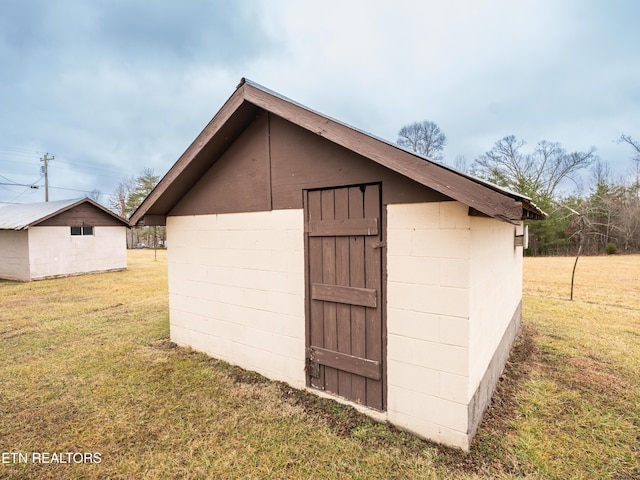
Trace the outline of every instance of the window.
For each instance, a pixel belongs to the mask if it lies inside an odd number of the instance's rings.
[[[92,226],[71,226],[71,234],[72,236],[89,235],[89,236],[93,235],[93,231],[94,227]]]

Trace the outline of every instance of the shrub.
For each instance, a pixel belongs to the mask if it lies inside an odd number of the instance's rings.
[[[606,246],[606,253],[609,255],[616,254],[617,252],[617,247],[616,245],[612,243],[608,243]]]

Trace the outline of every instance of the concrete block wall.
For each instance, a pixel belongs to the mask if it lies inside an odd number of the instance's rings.
[[[522,227],[483,217],[469,217],[467,206],[455,201],[449,202],[387,206],[387,322],[388,420],[399,426],[427,438],[467,450],[503,367],[519,324],[522,287],[522,247],[514,247],[514,234],[522,234]]]
[[[470,389],[472,393],[477,389],[494,355],[513,319],[514,314],[519,308],[522,296],[522,274],[523,254],[522,247],[514,247],[514,235],[522,233],[522,227],[488,218],[478,217],[471,217],[470,292],[470,315],[472,319],[470,330],[470,353],[473,360],[470,370]],[[505,348],[510,348],[511,344],[507,343]]]
[[[467,450],[497,377],[492,373],[502,368],[504,355],[511,344],[504,331],[513,332],[513,313],[519,307],[522,253],[513,247],[514,226],[492,219],[468,217],[468,207],[457,202],[387,205],[387,421],[429,439]],[[167,218],[171,331],[173,341],[297,387],[305,388],[304,360],[305,354],[304,244],[302,209],[262,212]]]
[[[471,221],[466,206],[457,202],[387,205],[387,341],[388,417],[389,421],[420,436],[465,449],[469,447],[468,422],[470,359],[470,273]]]
[[[19,231],[11,230],[0,230],[0,278],[19,281],[30,281],[28,241],[28,230]]]
[[[272,379],[284,381],[298,388],[305,388],[304,358],[305,354],[304,254],[303,210],[276,210],[272,211],[196,216],[167,217],[169,267],[170,327],[172,340],[244,368],[256,371]]]
[[[31,279],[37,279],[64,275],[122,269],[127,268],[126,235],[126,227],[95,226],[93,235],[83,236],[71,236],[69,226],[55,227],[51,226],[41,227],[36,226],[28,229],[30,266],[31,272]]]
[[[521,323],[522,273],[522,248],[514,245],[515,235],[522,234],[523,229],[522,224],[516,226],[484,217],[471,217],[472,244],[470,266],[470,339],[469,350],[472,361],[470,367],[469,388],[472,395],[469,406],[470,439],[474,435],[502,372]]]

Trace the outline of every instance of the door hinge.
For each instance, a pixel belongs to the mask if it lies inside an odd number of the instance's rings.
[[[307,352],[307,361],[305,367],[305,373],[309,376],[313,378],[320,378],[320,364],[314,360],[313,355],[313,349],[308,347]]]
[[[310,359],[305,367],[305,373],[309,376],[313,378],[319,378],[320,376],[320,366],[318,362],[313,362]]]
[[[379,248],[386,248],[387,246],[387,242],[385,241],[381,241],[372,245],[372,248],[376,249]]]

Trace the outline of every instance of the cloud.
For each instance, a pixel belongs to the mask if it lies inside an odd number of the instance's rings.
[[[446,153],[450,160],[461,153],[471,160],[491,147],[496,140],[508,134],[515,134],[533,143],[545,138],[570,143],[573,149],[585,149],[596,143],[605,150],[612,145],[603,124],[599,135],[593,130],[600,114],[612,122],[617,118],[631,118],[638,109],[638,102],[627,97],[623,92],[637,92],[636,55],[631,45],[638,34],[624,7],[608,9],[594,2],[512,1],[457,1],[445,2],[349,2],[327,1],[320,10],[304,2],[278,2],[269,18],[290,45],[286,61],[259,68],[269,86],[335,117],[393,141],[402,125],[427,118],[440,124],[451,139]],[[588,135],[579,135],[580,128],[588,128]],[[627,8],[637,11],[638,7],[627,3]]]
[[[0,174],[13,173],[33,182],[43,151],[57,155],[58,173],[52,162],[52,182],[60,187],[113,192],[118,178],[137,174],[148,167],[163,175],[228,98],[243,75],[316,110],[393,142],[402,125],[426,119],[438,122],[449,138],[444,158],[450,162],[460,153],[470,162],[505,135],[513,134],[533,145],[543,139],[560,142],[569,150],[584,150],[595,144],[605,160],[616,161],[622,171],[630,158],[623,145],[612,142],[623,132],[638,136],[640,64],[636,51],[640,36],[634,21],[640,7],[630,0],[606,4],[592,0],[452,0],[446,2],[335,0],[313,3],[290,0],[260,0],[237,2],[222,0],[186,0],[182,2],[139,0],[57,0],[26,0],[4,4],[0,26],[0,116],[0,147],[16,147],[33,152],[26,163],[0,148]],[[75,179],[63,166],[79,171]],[[0,188],[0,202],[7,199]]]
[[[106,165],[126,176],[150,166],[163,173],[220,105],[212,101],[223,88],[227,96],[239,78],[228,79],[225,71],[267,54],[277,42],[262,31],[255,11],[237,2],[211,1],[170,2],[130,1],[27,1],[7,5],[0,21],[0,62],[11,67],[0,69],[0,94],[2,133],[0,145],[31,146],[34,151],[53,151],[61,158],[82,165]],[[112,183],[101,177],[102,188],[113,189]],[[66,175],[61,181],[66,185],[72,180]],[[56,166],[52,162],[52,181]]]

